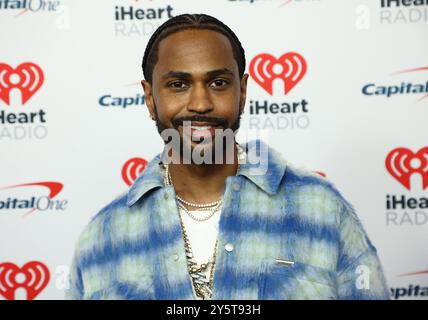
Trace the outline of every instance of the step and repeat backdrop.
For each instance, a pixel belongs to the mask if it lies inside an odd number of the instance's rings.
[[[146,110],[144,93],[139,83],[143,76],[140,64],[147,41],[156,28],[170,17],[183,13],[205,13],[218,17],[235,31],[245,47],[249,77],[247,104],[237,142],[261,138],[281,152],[290,164],[324,174],[355,207],[371,239],[377,248],[386,273],[392,299],[428,299],[428,113],[428,1],[422,0],[81,0],[0,0],[0,299],[63,299],[76,240],[93,215],[114,198],[126,191],[151,158],[162,150],[162,142]]]

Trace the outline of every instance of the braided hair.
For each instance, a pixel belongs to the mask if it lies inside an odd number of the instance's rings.
[[[245,53],[240,41],[235,34],[229,27],[219,20],[211,16],[204,14],[183,14],[174,17],[168,20],[159,27],[152,35],[149,40],[145,50],[142,62],[142,67],[145,79],[150,83],[152,83],[152,75],[154,67],[158,60],[158,50],[160,41],[170,35],[179,31],[190,29],[199,29],[212,30],[222,34],[228,38],[232,46],[234,58],[237,62],[240,79],[243,76],[246,62],[245,57]]]

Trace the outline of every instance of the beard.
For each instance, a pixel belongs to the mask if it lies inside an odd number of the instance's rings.
[[[174,118],[171,122],[172,126],[168,126],[160,121],[156,104],[154,106],[156,119],[155,120],[157,129],[163,140],[166,145],[171,143],[170,139],[166,139],[164,133],[172,129],[176,131],[179,137],[179,144],[172,142],[172,150],[179,154],[180,163],[205,164],[233,163],[234,159],[235,136],[240,126],[242,111],[231,125],[226,118],[214,117],[198,114],[192,116],[180,117]],[[207,123],[211,126],[216,128],[214,137],[212,139],[195,141],[188,135],[184,136],[186,125],[194,121]],[[194,156],[204,157],[204,161],[195,161]],[[217,132],[223,132],[224,134],[218,136]],[[181,135],[179,128],[184,128]]]

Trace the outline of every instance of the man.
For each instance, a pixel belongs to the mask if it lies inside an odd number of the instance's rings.
[[[389,295],[378,257],[352,207],[329,182],[319,176],[299,170],[286,163],[280,155],[259,140],[243,145],[236,144],[226,132],[236,133],[245,103],[248,75],[244,73],[245,67],[244,51],[236,35],[218,19],[202,14],[186,14],[172,18],[159,27],[148,42],[142,65],[145,78],[142,82],[149,112],[165,142],[164,152],[153,159],[125,195],[112,202],[94,217],[81,236],[76,249],[71,275],[71,287],[67,295],[70,299],[388,299]],[[254,165],[250,160],[258,157],[266,162],[266,167]]]

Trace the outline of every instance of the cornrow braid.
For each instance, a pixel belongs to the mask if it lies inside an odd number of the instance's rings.
[[[153,70],[158,58],[158,50],[160,41],[166,37],[176,32],[188,29],[204,29],[216,31],[226,36],[230,41],[233,51],[234,58],[237,62],[240,79],[244,75],[246,61],[245,58],[245,52],[238,38],[235,34],[229,27],[219,20],[211,16],[204,14],[183,14],[174,17],[168,20],[164,23],[153,33],[148,42],[145,50],[142,62],[142,67],[145,79],[150,83],[152,83]]]

